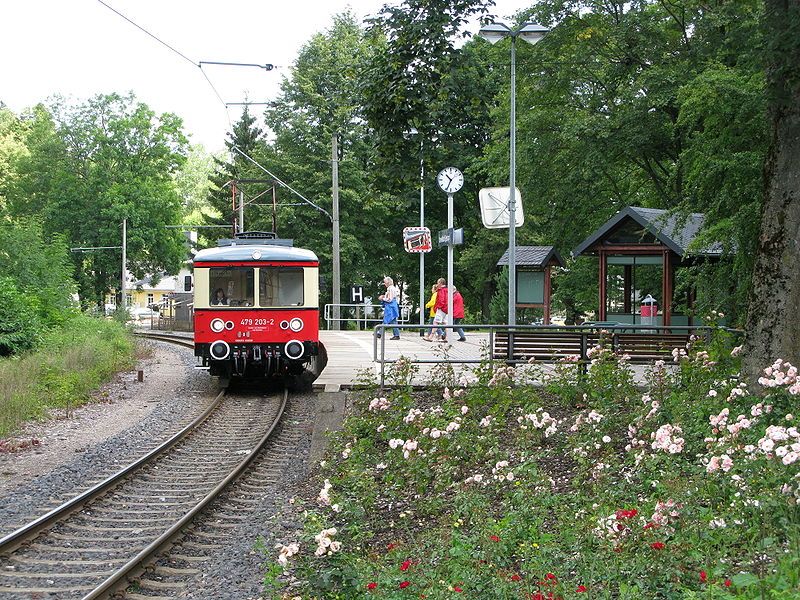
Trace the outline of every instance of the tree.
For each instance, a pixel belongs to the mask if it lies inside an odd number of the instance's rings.
[[[45,232],[62,232],[72,247],[120,246],[122,220],[128,221],[128,267],[134,278],[178,271],[185,256],[183,238],[177,230],[164,227],[181,221],[181,204],[172,177],[183,161],[186,143],[180,118],[168,113],[158,115],[131,95],[110,94],[95,97],[80,105],[72,106],[57,101],[51,114],[38,107],[27,142],[31,155],[19,161],[20,180],[9,203],[13,215],[35,215],[43,219]],[[97,251],[75,255],[81,299],[101,304],[106,292],[120,282],[121,264],[119,252]]]
[[[189,220],[203,222],[202,214],[212,209],[209,204],[209,193],[213,185],[210,179],[214,171],[215,157],[207,152],[202,145],[192,145],[189,149],[185,162],[174,174],[174,178],[176,189],[182,201],[183,209]]]
[[[737,292],[739,281],[750,276],[755,235],[753,224],[761,202],[755,181],[766,149],[763,113],[763,80],[758,67],[758,23],[760,8],[757,0],[705,4],[652,1],[599,3],[591,0],[548,0],[518,16],[548,25],[552,31],[534,48],[518,44],[517,87],[517,183],[526,202],[526,224],[518,233],[519,243],[554,244],[565,253],[626,204],[671,209],[677,212],[706,212],[707,238],[724,242],[728,251],[737,255],[712,273],[698,272],[699,284],[712,279],[718,286],[700,298],[733,315],[745,309],[744,295]],[[494,127],[484,162],[487,176],[497,181],[507,176],[508,101],[506,87],[500,93],[493,119]],[[570,275],[589,282],[588,274],[596,271],[596,261],[580,258],[570,268]],[[596,309],[596,295],[570,294],[583,312]],[[507,53],[507,48],[495,48],[491,51]]]
[[[13,280],[16,288],[24,295],[28,308],[34,313],[38,322],[47,327],[60,324],[68,317],[73,305],[72,295],[76,292],[73,276],[74,267],[70,259],[70,252],[63,234],[45,235],[41,225],[32,218],[20,221],[6,223],[0,229],[0,277]]]
[[[350,12],[335,16],[330,29],[313,36],[301,49],[288,77],[283,81],[278,99],[265,114],[265,121],[275,137],[258,159],[269,169],[315,204],[332,213],[332,190],[331,157],[333,136],[337,134],[340,151],[339,170],[339,188],[341,273],[342,282],[376,287],[382,275],[395,274],[392,257],[397,251],[388,225],[391,212],[388,196],[374,185],[383,176],[373,168],[374,148],[364,122],[361,86],[357,84],[360,64],[369,59],[375,48]],[[326,282],[331,282],[332,248],[332,222],[328,216],[306,203],[292,192],[280,186],[275,189],[279,200],[278,227],[282,236],[295,238],[298,244],[313,250],[321,258],[321,275]],[[255,212],[257,222],[271,223],[272,213],[270,204]],[[323,285],[322,302],[332,297],[330,285]]]
[[[0,103],[0,217],[4,214],[6,207],[6,198],[10,187],[14,185],[18,176],[16,170],[17,164],[22,157],[29,153],[24,139],[25,135],[25,127],[21,120],[10,110]]]
[[[256,124],[257,118],[251,113],[246,105],[241,117],[233,126],[232,131],[227,134],[226,146],[229,152],[228,161],[214,157],[215,171],[211,179],[211,187],[208,198],[210,205],[216,214],[206,214],[206,222],[215,225],[231,225],[231,235],[235,229],[240,192],[244,194],[245,203],[250,201],[263,187],[240,182],[234,186],[234,181],[248,179],[264,179],[264,173],[244,157],[240,152],[252,157],[260,156],[264,149],[263,130]],[[202,245],[210,245],[224,229],[219,229],[216,234],[205,236]],[[250,211],[247,212],[246,229],[257,229],[249,226]]]
[[[390,223],[386,233],[396,240],[393,261],[395,272],[410,282],[412,296],[417,293],[416,256],[404,254],[399,243],[399,233],[403,227],[414,224],[417,215],[420,162],[425,166],[426,224],[433,232],[446,226],[446,204],[435,182],[436,172],[446,166],[458,166],[466,175],[466,185],[454,198],[455,226],[467,230],[467,245],[457,248],[456,283],[466,299],[480,299],[481,309],[486,315],[495,282],[491,275],[502,251],[485,252],[484,239],[497,240],[499,235],[476,235],[480,228],[474,200],[481,185],[477,164],[488,136],[491,106],[500,75],[491,71],[485,50],[472,41],[457,48],[458,39],[465,36],[465,26],[471,18],[487,16],[493,2],[477,0],[407,0],[397,6],[384,6],[380,14],[370,21],[370,30],[376,50],[362,68],[364,112],[375,146],[373,168],[383,173],[377,186],[390,197]],[[439,278],[445,271],[445,254],[443,250],[430,253],[426,261],[426,271]]]
[[[800,164],[800,27],[800,2],[796,0],[765,0],[765,27],[767,34],[766,48],[769,116],[771,124],[770,147],[764,170],[764,200],[747,322],[744,367],[751,380],[756,380],[761,370],[779,358],[798,364],[800,360],[800,327],[798,319],[800,308]]]

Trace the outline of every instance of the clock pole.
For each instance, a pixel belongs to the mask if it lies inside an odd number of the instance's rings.
[[[451,237],[447,247],[448,251],[447,264],[448,303],[447,320],[447,325],[451,327],[445,331],[450,337],[451,341],[454,334],[452,327],[453,323],[453,290],[454,286],[453,277],[454,240],[452,239],[454,223],[453,212],[453,193],[448,193],[448,227]]]

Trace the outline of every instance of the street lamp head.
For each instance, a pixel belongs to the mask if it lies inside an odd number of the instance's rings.
[[[504,38],[512,35],[512,30],[506,25],[502,23],[492,23],[482,26],[478,33],[479,36],[492,44],[495,44]]]
[[[549,30],[549,29],[541,25],[533,23],[526,23],[518,29],[516,33],[517,36],[532,44],[534,44],[541,40]]]

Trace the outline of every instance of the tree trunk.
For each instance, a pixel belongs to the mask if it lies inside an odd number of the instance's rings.
[[[764,368],[780,357],[796,365],[800,364],[800,0],[765,0],[767,83],[769,114],[772,127],[771,143],[764,170],[764,202],[762,210],[760,233],[751,289],[746,331],[744,366],[745,373],[751,381],[756,380]]]

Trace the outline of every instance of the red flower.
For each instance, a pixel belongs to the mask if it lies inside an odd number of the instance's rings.
[[[394,548],[398,546],[394,543],[389,543],[387,546],[387,551],[390,551],[394,549]]]
[[[616,511],[615,515],[618,520],[627,518],[631,518],[635,517],[638,513],[638,509],[634,509],[626,510],[623,509]]]
[[[496,535],[491,535],[490,538],[491,541],[494,542],[499,542],[500,540],[500,538]]]
[[[367,588],[368,590],[372,590],[376,588],[377,587],[377,583],[375,582],[371,582],[367,584]]]
[[[577,589],[576,588],[576,593],[582,593],[587,592],[587,587],[584,585],[579,585]]]
[[[453,587],[453,589],[454,591],[459,593],[463,592],[463,589],[457,585]]]
[[[724,582],[724,586],[726,587],[730,587],[732,584],[731,580],[730,579],[726,579]]]
[[[705,583],[707,582],[707,575],[705,571],[701,570],[699,573],[700,582]]]
[[[406,560],[401,564],[400,569],[402,571],[407,571],[411,565],[411,560]]]
[[[407,581],[407,580],[400,583],[399,586],[400,589],[403,589],[409,586],[411,582]]]
[[[649,522],[642,528],[646,530],[652,528],[657,528],[660,526],[659,525],[653,522]]]
[[[511,581],[519,581],[521,580],[521,576],[520,575],[515,573],[510,578]]]
[[[534,592],[536,593],[531,593],[530,598],[532,600],[546,600],[544,595],[540,592]]]
[[[662,542],[654,542],[650,544],[650,547],[656,550],[660,550],[664,548],[665,544]]]
[[[547,573],[546,575],[546,579],[554,581],[555,579],[556,581],[556,576],[552,573]]]

